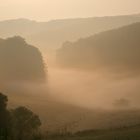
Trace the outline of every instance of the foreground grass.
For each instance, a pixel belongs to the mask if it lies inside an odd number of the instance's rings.
[[[93,131],[95,130],[87,131],[79,132],[75,134],[71,135],[73,134],[57,135],[51,135],[47,137],[47,140],[140,140],[140,126],[134,126],[136,127],[123,128],[111,130],[101,130]]]

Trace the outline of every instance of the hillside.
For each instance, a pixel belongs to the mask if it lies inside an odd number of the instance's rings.
[[[18,36],[16,36],[14,37],[5,39],[1,39],[0,42],[0,82],[4,83],[17,82],[17,83],[22,82],[38,82],[45,81],[46,76],[45,75],[45,68],[42,56],[39,50],[33,46],[30,45],[26,43],[24,39]]]
[[[140,136],[140,126],[138,125],[139,126],[126,127],[117,129],[107,130],[91,130],[87,131],[79,132],[73,135],[72,134],[58,135],[51,135],[46,138],[49,140],[88,140],[86,139],[91,140],[139,140]]]
[[[67,40],[71,41],[79,39],[78,38],[90,36],[96,33],[119,27],[133,23],[138,22],[140,22],[140,14],[135,14],[137,15],[126,15],[122,16],[106,17],[98,17],[84,18],[56,20],[45,22],[38,22],[26,19],[20,19],[1,21],[0,24],[0,36],[3,37],[7,37],[11,36],[20,35],[27,39],[27,41],[36,45],[39,47],[46,48],[57,48],[61,46],[63,42],[67,41]]]
[[[140,23],[136,23],[126,26],[120,28],[107,31],[91,36],[87,38],[81,39],[75,42],[68,42],[64,43],[62,48],[58,49],[56,59],[59,65],[64,67],[71,68],[79,68],[91,70],[101,70],[106,69],[110,71],[122,72],[123,71],[128,72],[135,71],[135,73],[139,73],[140,65],[140,37],[139,39],[140,33]]]
[[[4,90],[4,92],[9,96],[10,104],[9,102],[9,107],[15,107],[20,105],[23,106],[23,105],[29,108],[38,114],[39,114],[43,124],[42,125],[43,131],[62,133],[67,132],[73,132],[89,130],[94,129],[100,129],[98,130],[107,129],[112,129],[123,127],[128,127],[139,124],[140,122],[139,118],[140,116],[140,110],[138,109],[122,110],[111,110],[93,109],[89,109],[70,104],[65,103],[57,101],[52,98],[51,98],[50,94],[43,93],[44,89],[37,88],[33,87],[35,88],[31,90],[20,89],[20,93],[18,88],[14,90],[9,88],[8,90]]]

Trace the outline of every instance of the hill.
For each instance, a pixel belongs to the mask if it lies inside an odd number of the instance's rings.
[[[26,43],[24,39],[18,36],[16,36],[14,37],[5,39],[1,39],[0,42],[0,80],[2,83],[7,82],[5,83],[16,82],[39,82],[44,81],[46,77],[45,74],[45,68],[42,56],[39,50],[33,46],[30,45]]]
[[[1,21],[0,24],[0,36],[2,37],[6,37],[18,35],[22,36],[27,39],[27,41],[36,45],[39,47],[46,48],[54,48],[59,47],[63,44],[62,43],[68,40],[71,41],[77,40],[77,39],[85,37],[90,36],[97,33],[111,29],[120,27],[126,25],[131,24],[136,22],[140,22],[140,14],[135,14],[137,15],[126,15],[122,16],[106,17],[100,17],[82,18],[72,19],[54,20],[46,22],[38,22],[26,19],[20,19]]]
[[[122,72],[123,71],[127,72],[132,71],[139,72],[140,66],[140,55],[139,57],[140,49],[140,37],[139,39],[140,33],[140,23],[136,23],[116,29],[111,30],[96,34],[87,38],[81,39],[75,42],[68,42],[64,43],[62,48],[58,49],[56,58],[59,65],[64,67],[73,68],[80,68],[90,70],[99,70],[106,69],[110,71]]]
[[[41,119],[43,124],[42,125],[43,131],[46,131],[56,133],[76,132],[79,131],[92,130],[113,129],[123,127],[128,127],[139,124],[140,122],[139,118],[140,116],[140,111],[139,109],[119,110],[111,110],[93,109],[89,109],[70,104],[65,103],[54,100],[49,94],[43,93],[44,90],[40,89],[41,88],[34,87],[31,91],[25,90],[21,92],[18,91],[18,89],[14,90],[9,88],[9,89],[4,91],[9,95],[10,104],[9,107],[14,106],[26,106],[31,109],[39,115]]]

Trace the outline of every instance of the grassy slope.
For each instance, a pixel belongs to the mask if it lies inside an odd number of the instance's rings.
[[[48,137],[48,140],[139,140],[140,138],[140,126],[134,126],[136,127],[123,128],[112,130],[107,130],[91,131],[86,131],[78,133],[73,135],[57,136],[52,136]]]
[[[39,91],[34,92],[34,94],[28,94],[19,92],[17,92],[22,94],[16,94],[17,91],[11,90],[13,91],[9,90],[13,93],[8,95],[9,99],[9,108],[19,106],[25,106],[29,108],[34,112],[39,115],[42,121],[42,128],[46,131],[55,131],[59,132],[59,131],[63,132],[66,127],[68,132],[69,131],[74,131],[72,132],[79,131],[95,129],[102,129],[115,128],[134,125],[140,123],[140,110],[135,109],[137,110],[116,111],[96,110],[89,110],[84,108],[76,107],[76,106],[55,101],[48,96],[50,95],[44,94],[37,96],[37,93],[39,93]],[[8,90],[7,92],[5,91],[4,93],[8,93]],[[32,90],[31,93],[33,92]]]

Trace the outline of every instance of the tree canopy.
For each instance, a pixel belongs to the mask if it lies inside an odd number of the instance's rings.
[[[1,138],[5,140],[8,138],[10,139],[8,140],[22,140],[26,139],[27,140],[31,140],[38,135],[39,135],[39,127],[41,126],[41,122],[38,115],[37,115],[33,112],[25,107],[17,107],[16,109],[8,110],[7,108],[7,104],[8,100],[7,96],[1,93],[0,94],[0,140]]]
[[[26,41],[22,38],[18,36],[16,36],[14,37],[5,39],[1,39],[0,42],[0,81],[5,82],[5,81],[8,82],[12,81],[16,82],[23,81],[31,82],[45,81],[46,76],[45,71],[45,65],[43,61],[43,58],[41,53],[37,48],[26,43]]]

